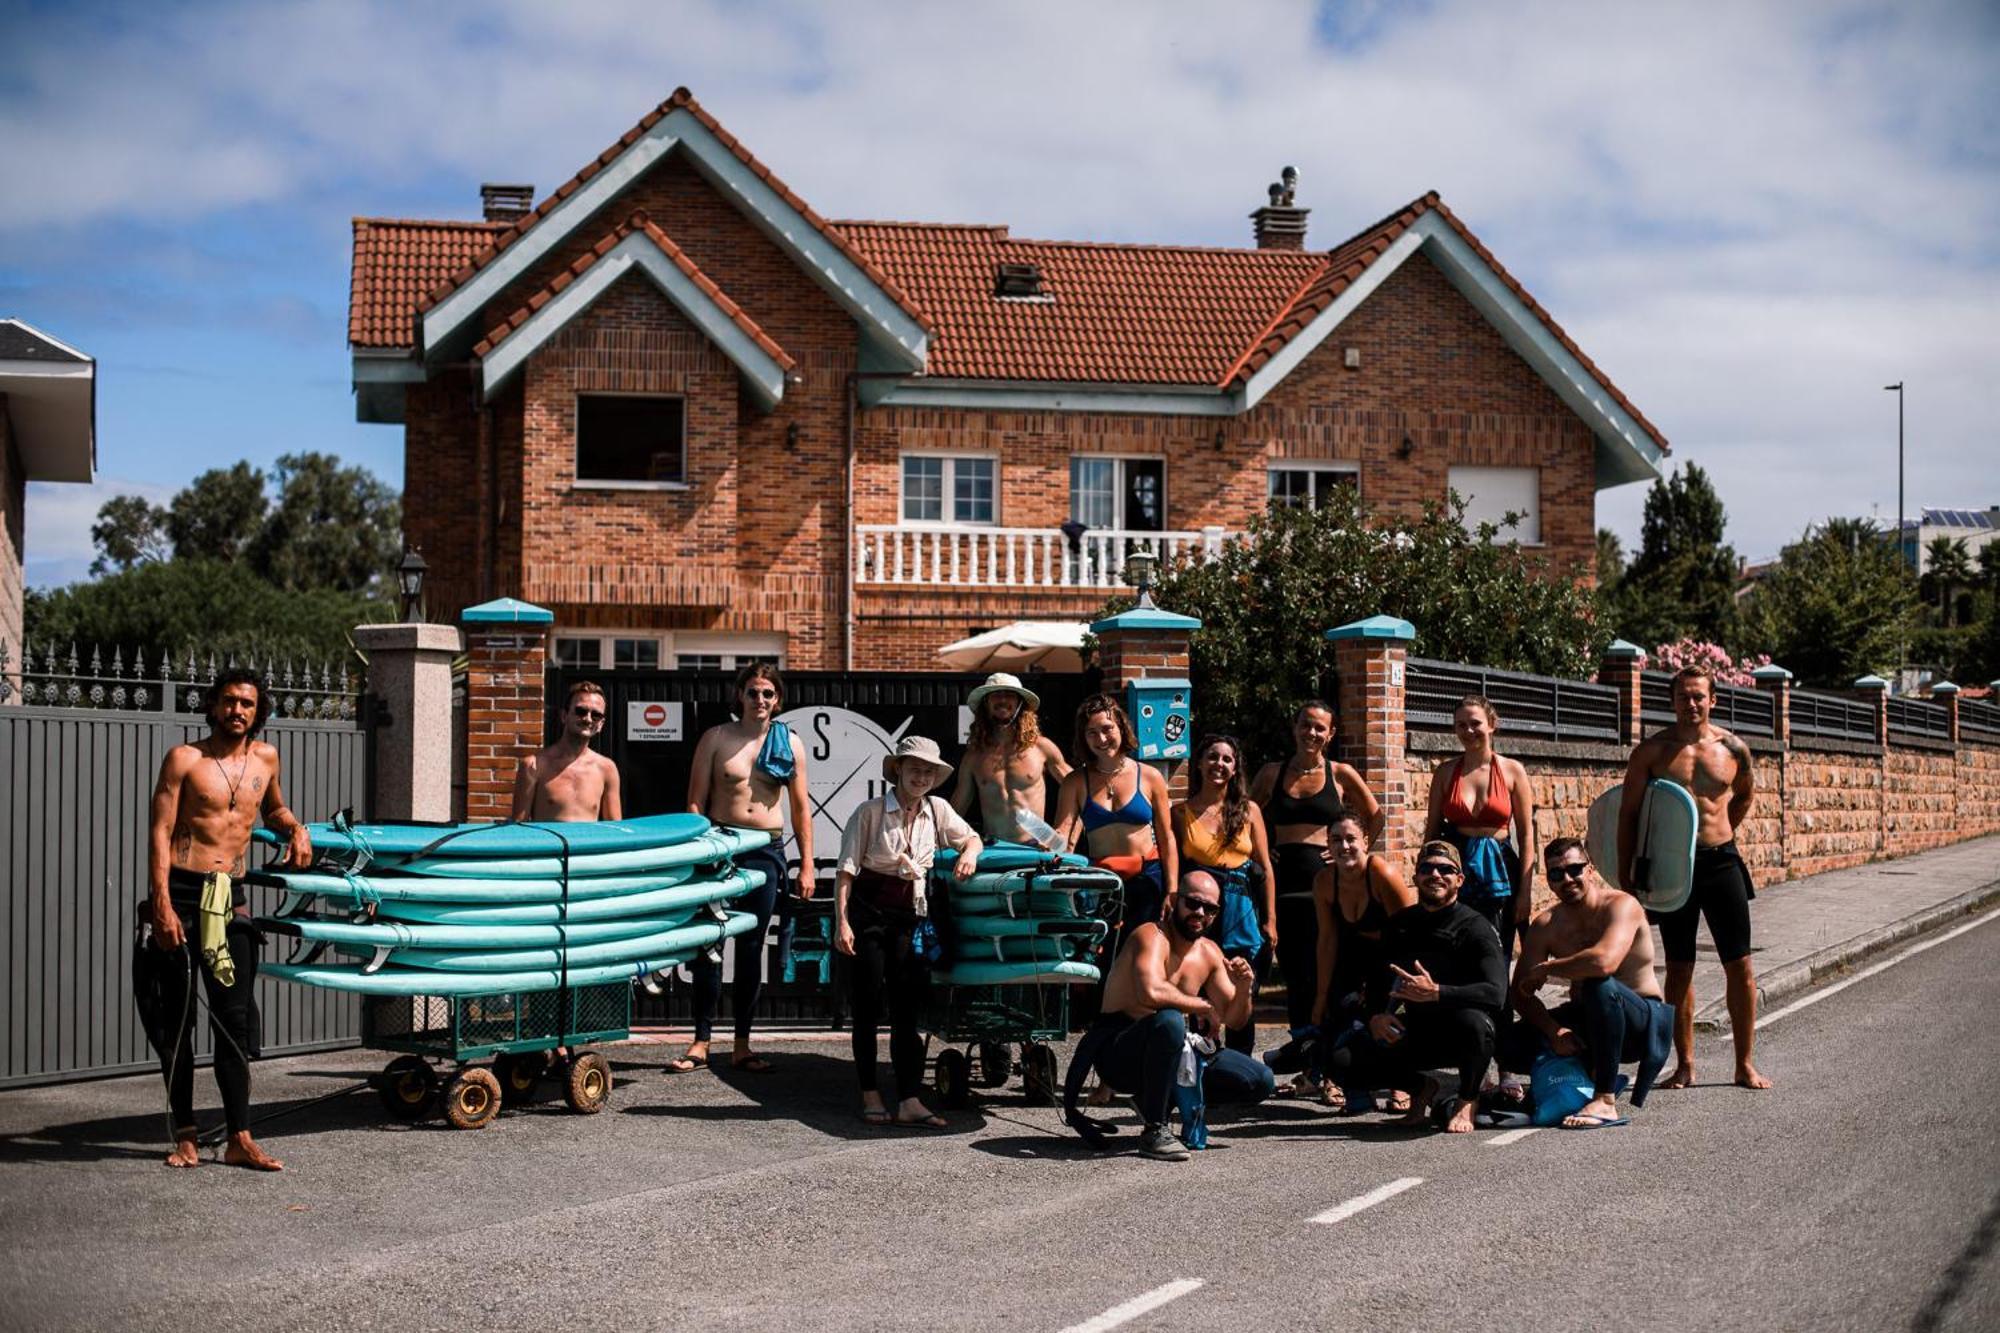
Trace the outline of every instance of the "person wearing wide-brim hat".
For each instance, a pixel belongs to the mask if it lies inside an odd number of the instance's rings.
[[[970,816],[976,805],[982,831],[987,837],[1052,846],[1057,839],[1047,820],[1049,781],[1059,782],[1071,772],[1059,746],[1039,730],[1039,697],[1011,673],[995,672],[969,694],[965,704],[972,714],[966,753],[952,797],[953,807]]]
[[[926,885],[934,859],[941,846],[957,851],[954,873],[961,880],[973,873],[983,846],[981,838],[943,799],[930,794],[952,771],[935,742],[925,737],[905,737],[882,761],[881,772],[890,789],[857,807],[843,831],[835,895],[835,946],[854,959],[848,971],[852,1043],[866,1124],[945,1128],[947,1121],[931,1112],[917,1096],[924,1078],[924,1043],[916,1027],[929,974],[914,941],[918,923],[929,913]],[[877,1035],[885,1006],[890,1020],[890,1053],[898,1100],[893,1116],[877,1082]]]

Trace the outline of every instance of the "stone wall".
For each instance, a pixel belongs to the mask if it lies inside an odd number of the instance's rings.
[[[1882,850],[1888,857],[1900,856],[1941,846],[1966,836],[1958,830],[1956,789],[1958,778],[1955,747],[1921,748],[1892,743],[1885,754],[1883,791]]]
[[[1792,877],[1851,867],[1877,858],[1882,850],[1884,781],[1881,747],[1858,745],[1837,750],[1796,745],[1786,753],[1780,766],[1786,864]]]

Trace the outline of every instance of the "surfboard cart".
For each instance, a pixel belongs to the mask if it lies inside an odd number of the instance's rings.
[[[395,1118],[415,1122],[439,1113],[455,1129],[480,1129],[491,1123],[502,1109],[533,1101],[546,1083],[555,1085],[572,1111],[594,1115],[606,1106],[614,1082],[608,1060],[590,1045],[629,1038],[633,1000],[629,980],[559,989],[457,997],[383,996],[363,998],[362,1046],[398,1054],[371,1080],[385,1108]],[[490,1067],[474,1063],[491,1058]]]

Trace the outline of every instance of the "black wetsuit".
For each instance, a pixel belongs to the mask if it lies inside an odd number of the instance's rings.
[[[1697,848],[1693,864],[1691,892],[1685,904],[1672,912],[1649,915],[1659,925],[1664,955],[1668,962],[1692,963],[1696,957],[1696,931],[1699,918],[1706,918],[1720,961],[1727,964],[1749,955],[1751,944],[1749,902],[1755,896],[1749,873],[1733,840],[1716,846]]]
[[[258,936],[246,916],[232,914],[224,932],[235,973],[233,984],[224,987],[200,961],[200,901],[205,875],[172,867],[168,880],[170,902],[180,922],[186,943],[176,951],[141,944],[134,960],[134,982],[144,1026],[161,1062],[176,1132],[194,1129],[193,1088],[196,1054],[193,1037],[197,1003],[192,972],[199,972],[213,1035],[213,1065],[229,1132],[236,1133],[249,1129],[250,1059],[260,1053],[259,1025],[254,995],[258,956]],[[240,886],[233,886],[233,906],[244,906],[248,897]]]
[[[1460,1099],[1475,1099],[1495,1048],[1497,1025],[1506,994],[1506,965],[1497,934],[1478,911],[1456,902],[1450,907],[1433,912],[1418,905],[1392,917],[1381,949],[1385,967],[1368,981],[1368,1014],[1397,1013],[1405,1032],[1394,1044],[1381,1044],[1363,1031],[1328,1057],[1328,1072],[1341,1086],[1390,1087],[1413,1092],[1421,1088],[1426,1070],[1456,1068]],[[1390,996],[1388,963],[1413,973],[1420,962],[1440,988],[1436,1002],[1410,1003]]]

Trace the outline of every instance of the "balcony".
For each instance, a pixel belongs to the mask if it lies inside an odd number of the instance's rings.
[[[986,527],[941,528],[860,523],[855,529],[856,581],[863,586],[900,586],[1110,590],[1120,588],[1126,560],[1136,551],[1155,555],[1163,569],[1182,558],[1209,560],[1219,556],[1227,533],[1220,525],[1193,531],[1136,531],[1095,528],[1084,532],[1074,553],[1061,529]]]

